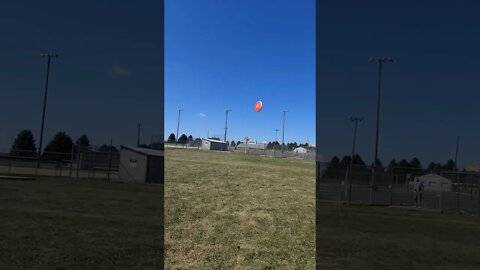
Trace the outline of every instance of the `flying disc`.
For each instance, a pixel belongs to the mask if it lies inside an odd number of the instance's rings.
[[[263,106],[262,101],[257,101],[255,104],[254,108],[255,112],[259,112],[262,108]]]

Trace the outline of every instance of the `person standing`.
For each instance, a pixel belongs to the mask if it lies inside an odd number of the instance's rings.
[[[416,207],[421,208],[421,203],[423,195],[424,188],[424,184],[422,180],[421,182],[420,180],[417,176],[417,181],[419,181],[419,184],[418,195],[419,193],[418,200],[419,198],[418,202],[418,206]]]
[[[421,182],[420,182],[418,177],[415,177],[415,178],[413,182],[414,201],[414,207],[418,208],[419,207],[420,197],[420,188]]]

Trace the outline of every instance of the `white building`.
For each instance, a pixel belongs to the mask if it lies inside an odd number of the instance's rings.
[[[121,181],[130,182],[155,183],[160,184],[164,184],[164,152],[159,150],[150,149],[127,146],[122,145],[120,151],[119,177]]]
[[[202,139],[202,149],[204,150],[223,151],[228,151],[228,142],[226,142],[219,140],[210,139],[206,138],[208,139]]]
[[[302,147],[297,147],[299,148],[295,148],[293,151],[298,154],[305,154],[309,151],[307,149]]]
[[[449,179],[436,174],[426,174],[428,175],[419,176],[419,180],[423,182],[425,191],[430,191],[439,192],[441,191],[446,192],[450,192],[452,189],[452,181]]]

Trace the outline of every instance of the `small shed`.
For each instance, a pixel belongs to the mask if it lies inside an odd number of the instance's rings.
[[[120,151],[119,177],[121,181],[130,182],[153,183],[160,184],[164,184],[164,152],[159,150],[127,146],[122,145]]]
[[[228,149],[228,142],[220,141],[222,140],[208,139],[202,139],[202,147],[200,147],[204,150],[223,151],[227,151]]]
[[[442,191],[444,192],[448,192],[452,191],[452,181],[449,179],[436,174],[428,174],[426,175],[420,176],[418,177],[420,181],[423,181],[425,191],[431,191],[438,192]]]
[[[308,152],[306,148],[300,147],[296,148],[294,150],[295,153],[300,154],[306,154]]]

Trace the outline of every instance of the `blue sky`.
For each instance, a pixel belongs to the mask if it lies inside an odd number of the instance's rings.
[[[197,137],[220,135],[223,140],[226,107],[231,110],[228,119],[229,124],[227,139],[236,141],[248,136],[259,141],[273,141],[275,137],[274,129],[279,128],[277,140],[281,141],[282,119],[282,110],[289,110],[286,115],[285,142],[315,142],[315,1],[222,1],[208,0],[198,1],[165,1],[165,136],[176,132],[178,109],[183,109],[181,117],[180,132]],[[256,114],[253,109],[256,100],[263,100],[263,110]]]
[[[478,75],[480,71],[480,18],[477,13],[480,8],[479,1],[349,1],[320,1],[319,28],[319,87],[317,106],[319,111],[317,122],[319,130],[318,136],[320,151],[328,158],[337,155],[350,154],[354,125],[349,120],[350,116],[364,116],[366,122],[359,124],[358,137],[358,152],[369,162],[373,160],[375,126],[376,92],[378,67],[368,62],[369,57],[390,56],[396,61],[383,67],[383,77],[379,156],[385,164],[393,158],[410,158],[417,156],[426,167],[430,161],[444,162],[455,155],[456,135],[460,135],[459,165],[480,161],[479,127],[480,115],[478,109],[480,82]]]
[[[281,130],[282,110],[287,109],[286,141],[315,141],[315,106],[319,107],[319,150],[327,159],[334,155],[341,156],[350,152],[353,126],[349,119],[352,115],[365,117],[358,130],[358,152],[369,162],[373,156],[377,68],[368,62],[369,57],[390,56],[396,61],[386,66],[383,73],[382,110],[379,156],[385,163],[392,159],[419,157],[425,166],[431,161],[444,162],[454,156],[456,135],[461,135],[459,163],[480,162],[478,102],[479,98],[480,48],[478,1],[356,1],[350,0],[320,1],[319,50],[320,61],[318,67],[320,91],[315,95],[315,1],[298,1],[185,1],[167,0],[165,10],[165,136],[176,130],[177,108],[183,108],[180,132],[197,137],[223,134],[225,108],[230,108],[228,138],[238,140],[246,136],[259,140],[273,140],[275,127]],[[150,136],[161,133],[161,49],[162,41],[158,1],[143,1],[142,5],[129,1],[89,1],[67,2],[58,0],[46,2],[28,0],[4,3],[0,12],[0,126],[0,151],[8,148],[19,130],[31,129],[38,140],[41,113],[45,66],[45,60],[38,55],[46,51],[57,51],[61,56],[53,61],[45,130],[45,144],[58,131],[65,131],[75,139],[85,132],[94,144],[108,143],[111,137],[116,144],[135,144],[137,123],[142,122],[142,142],[150,143]],[[257,99],[265,102],[263,111],[255,114],[252,107]]]
[[[160,26],[160,1],[142,1],[142,5],[129,1],[40,1],[27,0],[3,2],[0,12],[0,111],[0,150],[8,149],[19,131],[23,129],[32,129],[38,143],[41,115],[46,60],[40,57],[41,52],[55,51],[61,56],[52,63],[45,128],[44,145],[59,131],[64,131],[75,139],[85,132],[93,143],[97,145],[109,142],[112,137],[115,144],[136,144],[137,123],[142,122],[142,142],[149,142],[152,135],[160,134],[162,127],[161,113],[162,107],[161,79],[159,75],[162,71],[161,60],[162,32]]]

